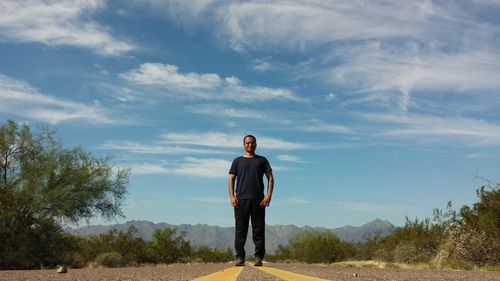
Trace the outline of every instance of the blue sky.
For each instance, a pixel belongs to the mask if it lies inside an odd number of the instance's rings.
[[[495,0],[439,1],[215,1],[211,0],[51,1],[16,1],[0,0],[0,117],[27,123],[34,127],[45,124],[57,130],[57,137],[67,146],[79,145],[98,156],[113,155],[115,166],[132,169],[129,192],[123,207],[125,218],[107,222],[97,218],[91,223],[114,223],[128,220],[232,226],[233,218],[227,192],[227,176],[232,159],[242,154],[242,137],[250,132],[258,137],[258,154],[266,156],[273,167],[276,183],[273,200],[267,214],[267,223],[334,227],[363,224],[377,217],[401,225],[406,217],[431,218],[433,208],[443,208],[450,199],[455,207],[476,202],[475,189],[483,184],[474,174],[495,181],[500,181],[500,2]]]

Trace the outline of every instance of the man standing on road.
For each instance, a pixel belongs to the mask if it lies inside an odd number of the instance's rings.
[[[274,181],[270,164],[266,158],[255,154],[257,143],[256,139],[253,135],[248,135],[243,138],[243,147],[245,151],[244,155],[234,159],[229,172],[229,182],[228,187],[231,204],[234,208],[235,220],[235,246],[237,262],[236,266],[245,266],[245,251],[244,247],[246,241],[249,223],[249,219],[251,219],[252,229],[252,235],[255,246],[255,266],[262,266],[262,261],[265,254],[265,209],[270,203],[274,185]],[[264,196],[264,187],[263,174],[267,179],[267,194]]]

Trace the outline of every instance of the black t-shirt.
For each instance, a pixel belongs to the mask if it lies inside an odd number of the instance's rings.
[[[233,160],[229,173],[235,175],[237,180],[235,194],[236,192],[236,198],[241,199],[258,199],[260,200],[264,198],[264,185],[263,176],[266,171],[272,171],[271,166],[266,158],[258,155],[256,155],[250,159],[243,156],[238,157]]]

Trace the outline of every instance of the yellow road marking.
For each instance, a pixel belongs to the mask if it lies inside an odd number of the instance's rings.
[[[243,268],[244,267],[230,267],[232,268],[225,269],[221,271],[208,275],[197,278],[192,280],[193,281],[236,281],[238,276],[241,272]]]
[[[303,275],[273,268],[267,267],[255,267],[258,268],[258,269],[273,275],[279,278],[289,281],[324,281],[327,279],[322,279],[305,275]]]

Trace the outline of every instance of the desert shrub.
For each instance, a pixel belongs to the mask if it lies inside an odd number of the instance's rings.
[[[82,256],[84,256],[86,261],[92,261],[96,259],[96,257],[104,253],[113,252],[119,253],[122,257],[124,264],[133,265],[140,263],[147,263],[155,261],[154,254],[149,244],[141,238],[137,237],[137,229],[132,226],[125,232],[114,229],[100,235],[91,237],[87,239],[85,245],[81,251]]]
[[[461,228],[457,228],[451,231],[441,245],[440,250],[436,258],[436,263],[441,267],[447,264],[454,263],[470,263],[479,265],[494,264],[500,263],[499,256],[500,247],[499,242],[485,232],[477,229],[468,229],[463,227]]]
[[[422,249],[418,247],[414,241],[405,241],[397,245],[393,252],[394,256],[394,261],[409,264],[413,264],[421,262],[427,262],[432,259],[434,255],[427,249]]]
[[[227,262],[233,260],[234,256],[231,250],[229,249],[224,250],[216,248],[212,249],[208,247],[204,246],[203,246],[199,248],[198,248],[193,252],[192,257],[196,260],[200,261],[201,262],[211,263],[222,262]]]
[[[323,232],[304,232],[300,234],[295,238],[291,240],[289,252],[291,259],[303,262],[312,263],[332,263],[341,260],[345,255],[343,251],[346,248],[343,242],[333,233],[329,231],[325,231]]]
[[[121,254],[117,252],[107,252],[101,254],[97,256],[94,262],[97,266],[101,266],[111,268],[120,267],[125,265],[123,258]]]
[[[479,201],[473,204],[472,207],[466,205],[461,208],[458,214],[453,211],[447,211],[449,219],[443,220],[448,229],[447,234],[442,241],[437,255],[435,261],[439,267],[447,266],[456,267],[469,267],[475,265],[494,265],[500,263],[500,188],[498,183],[494,184],[489,181],[487,185],[483,186],[476,191]],[[451,203],[449,203],[447,208],[451,209]]]
[[[444,233],[443,227],[439,224],[434,224],[430,222],[430,219],[420,220],[416,219],[412,221],[407,218],[404,226],[395,228],[389,235],[382,239],[376,244],[377,246],[373,255],[374,258],[390,262],[396,261],[406,263],[427,262],[432,260],[437,252]]]
[[[153,242],[152,246],[156,256],[157,262],[166,263],[183,262],[187,260],[191,255],[192,249],[189,242],[184,240],[184,234],[178,235],[176,234],[176,230],[173,228],[165,228],[163,229],[157,229],[153,234]]]

